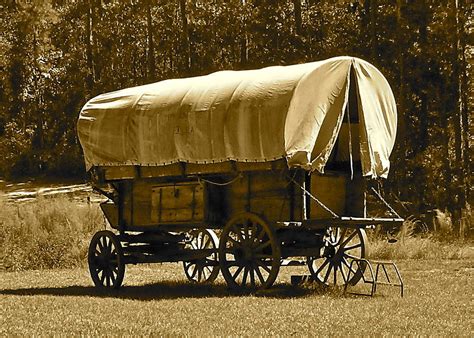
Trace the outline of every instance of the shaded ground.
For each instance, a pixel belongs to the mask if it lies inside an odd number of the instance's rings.
[[[32,271],[13,273],[0,272],[0,334],[30,335],[35,334],[154,334],[203,336],[216,335],[322,335],[335,334],[342,335],[393,334],[397,335],[416,334],[469,336],[474,335],[474,288],[474,261],[430,261],[413,260],[399,262],[406,286],[406,296],[401,299],[394,288],[384,287],[376,297],[345,297],[338,290],[324,290],[315,286],[293,287],[288,284],[290,272],[283,270],[278,285],[269,291],[259,295],[238,295],[229,293],[221,279],[214,286],[198,286],[187,283],[180,264],[146,265],[127,267],[125,286],[117,291],[103,291],[93,288],[86,269]]]

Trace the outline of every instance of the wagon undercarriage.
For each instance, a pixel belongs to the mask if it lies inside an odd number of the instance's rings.
[[[102,204],[102,208],[110,224],[117,231],[100,231],[92,239],[89,251],[89,268],[95,285],[118,288],[122,284],[126,264],[173,262],[183,262],[184,275],[193,283],[209,283],[215,280],[220,272],[230,288],[256,290],[270,287],[275,281],[282,266],[289,261],[306,265],[313,280],[326,284],[356,284],[364,271],[358,271],[351,266],[352,260],[368,257],[368,245],[365,229],[381,223],[400,224],[403,220],[399,218],[365,218],[365,194],[363,183],[348,179],[346,175],[320,176],[308,175],[302,170],[284,171],[257,171],[241,173],[237,176],[232,174],[168,179],[155,178],[101,181],[113,187],[111,191],[99,190],[110,199]],[[352,215],[339,216],[335,212]]]

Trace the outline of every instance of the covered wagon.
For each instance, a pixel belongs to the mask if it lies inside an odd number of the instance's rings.
[[[389,156],[394,145],[397,121],[395,101],[388,82],[374,66],[358,58],[338,57],[318,62],[241,71],[222,71],[199,77],[168,80],[100,95],[88,101],[81,111],[77,126],[87,168],[96,189],[109,198],[100,205],[114,231],[101,231],[95,234],[90,244],[88,261],[92,278],[96,286],[119,287],[123,280],[126,264],[183,261],[185,275],[193,282],[204,283],[213,281],[221,271],[229,287],[254,289],[267,288],[274,283],[283,261],[295,257],[304,259],[313,278],[322,283],[354,284],[361,276],[356,270],[349,274],[351,260],[367,255],[366,227],[384,223],[401,223],[401,218],[368,218],[366,212],[366,187],[369,180],[387,177],[390,168]]]

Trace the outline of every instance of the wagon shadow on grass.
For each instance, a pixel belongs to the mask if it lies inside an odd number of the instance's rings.
[[[313,285],[295,286],[288,284],[276,284],[272,288],[257,292],[243,291],[236,291],[229,289],[223,284],[204,285],[192,284],[184,282],[162,282],[150,284],[125,286],[117,290],[78,285],[63,287],[37,288],[25,288],[0,290],[0,295],[33,296],[37,295],[58,296],[83,296],[105,298],[113,298],[139,300],[145,301],[152,300],[186,298],[218,298],[242,296],[250,296],[276,298],[289,298],[328,294],[336,296],[343,295],[339,290],[328,289]]]

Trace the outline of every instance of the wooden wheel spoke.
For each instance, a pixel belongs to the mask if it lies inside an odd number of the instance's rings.
[[[356,244],[349,246],[341,248],[344,250],[342,251],[349,251],[357,248],[362,247],[362,243],[357,243],[359,244]]]
[[[112,252],[113,246],[112,248],[113,244],[111,240],[109,240],[107,244],[107,253],[111,254]]]
[[[201,270],[202,270],[202,272],[203,280],[206,281],[208,279],[209,275],[209,273],[205,266],[203,266]]]
[[[248,271],[249,271],[247,266],[245,266],[244,269],[244,273],[242,279],[242,286],[245,286],[247,281]]]
[[[204,249],[209,248],[209,245],[212,243],[211,238],[210,236],[207,236],[202,247]]]
[[[251,288],[255,288],[256,284],[255,281],[255,277],[254,268],[252,268],[254,267],[250,268],[250,278]]]
[[[114,273],[113,269],[110,274],[110,279],[111,277],[112,284],[115,284],[116,278],[114,274]]]
[[[348,262],[346,258],[343,258],[342,262],[347,266],[350,272],[352,272],[353,276],[354,275],[358,272],[354,270]]]
[[[261,284],[264,284],[265,280],[258,266],[257,268],[256,266],[255,271],[259,280]]]
[[[240,273],[244,267],[245,266],[238,266],[237,270],[235,272],[232,276],[232,277],[235,281],[238,277]]]
[[[103,252],[106,253],[108,252],[108,248],[107,237],[102,237],[102,244]]]
[[[326,259],[317,270],[315,273],[316,276],[320,273],[329,262],[329,259]]]
[[[191,278],[194,278],[196,275],[198,268],[197,270],[197,266],[196,264],[192,264],[188,267],[191,269],[192,268]]]
[[[329,264],[329,266],[326,272],[325,276],[323,280],[325,282],[327,281],[330,275],[330,273],[332,269],[332,264]]]
[[[106,283],[107,287],[110,287],[111,285],[111,278],[109,273],[107,273],[106,278]]]
[[[198,272],[197,281],[199,281],[199,283],[202,279],[203,271],[199,266],[196,266],[196,268]]]
[[[340,245],[340,247],[345,247],[352,239],[353,238],[356,236],[357,232],[358,231],[353,231],[353,232],[349,234],[349,235]],[[341,236],[341,240],[343,237],[344,236]]]
[[[99,252],[102,253],[104,252],[104,248],[101,237],[97,242],[98,248],[99,248]]]
[[[258,265],[262,267],[267,273],[270,273],[271,272],[271,268],[266,265],[264,261],[260,260],[258,260],[256,261]]]
[[[341,264],[340,269],[341,273],[344,283],[347,283],[347,277],[344,271],[344,269],[342,265]]]
[[[343,256],[346,257],[353,259],[358,259],[361,258],[354,255],[349,254],[347,253],[345,251]]]
[[[106,275],[105,269],[102,269],[102,274],[100,278],[100,282],[103,286],[104,284],[104,283]]]
[[[333,274],[334,278],[334,285],[337,285],[337,272],[338,268],[337,265],[335,265],[333,266],[334,272]]]
[[[203,236],[202,233],[199,233],[197,237],[197,248],[201,249],[202,247],[203,240]]]
[[[254,254],[254,257],[258,259],[271,259],[272,257],[272,255],[268,254]]]

